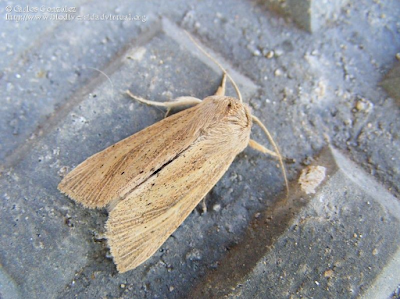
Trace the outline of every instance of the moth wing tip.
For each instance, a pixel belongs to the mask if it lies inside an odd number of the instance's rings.
[[[114,262],[119,273],[124,273],[134,269],[138,267],[142,262],[138,263],[138,261],[136,260],[129,262],[123,257],[119,254],[120,250],[118,249],[122,248],[125,243],[126,242],[122,242],[123,244],[117,240],[114,239],[115,236],[112,229],[112,225],[110,222],[110,217],[105,224],[107,244]],[[128,228],[127,230],[132,230]]]
[[[131,267],[124,265],[123,261],[118,254],[118,249],[115,247],[118,247],[114,244],[113,240],[112,242],[108,233],[106,235],[108,245],[113,261],[116,266],[118,272],[120,273],[124,273],[128,271],[133,269],[135,267]]]
[[[65,187],[65,183],[64,185],[62,180],[57,187],[57,188],[60,192],[61,193],[71,199],[75,202],[81,204],[86,208],[94,209],[97,208],[102,208],[106,205],[105,204],[97,203],[92,203],[87,200],[87,198],[82,197],[75,194],[69,188]]]
[[[139,264],[134,263],[126,264],[122,259],[122,261],[117,257],[112,254],[113,258],[113,260],[119,273],[123,273],[127,272],[131,270],[134,270]]]

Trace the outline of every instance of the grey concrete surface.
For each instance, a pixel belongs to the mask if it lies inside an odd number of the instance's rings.
[[[308,0],[288,0],[284,1],[278,0],[266,0],[265,3],[270,9],[278,12],[283,15],[287,16],[293,20],[293,22],[301,28],[310,32],[315,32],[329,24],[337,21],[341,10],[350,1],[346,0],[336,0],[330,1],[324,0],[320,1]]]
[[[197,288],[194,297],[215,298],[226,296],[236,298],[284,298],[288,297],[309,298],[346,298],[362,296],[366,298],[380,298],[394,290],[397,286],[400,275],[400,254],[398,242],[393,242],[393,236],[400,235],[400,205],[396,199],[356,165],[334,149],[325,149],[313,164],[328,168],[327,178],[314,196],[301,196],[301,191],[286,202],[279,202],[265,213],[255,218],[243,242],[221,262],[221,268],[205,278],[207,283]],[[225,280],[233,266],[237,269],[242,268],[236,280]]]
[[[23,2],[8,1],[0,3],[0,66],[0,157],[1,161],[0,298],[219,298],[224,296],[246,298],[358,298],[398,298],[399,228],[399,111],[396,57],[400,51],[400,4],[395,1],[225,1],[174,1],[174,5],[160,1],[122,1],[116,2]],[[152,258],[133,271],[118,275],[103,238],[107,211],[85,209],[59,193],[56,188],[63,175],[91,155],[161,119],[165,111],[133,102],[122,92],[127,89],[145,98],[163,101],[186,95],[202,98],[215,92],[222,73],[197,50],[182,31],[187,30],[229,70],[241,88],[246,102],[271,132],[287,160],[287,169],[291,185],[291,200],[285,201],[282,174],[275,160],[248,148],[240,154],[222,179],[207,196],[208,213],[197,208]],[[140,20],[14,20],[18,15],[56,16],[52,13],[19,12],[29,8],[75,7],[72,16],[138,15]],[[328,169],[328,176],[314,195],[302,194],[296,181],[304,166],[320,163]],[[252,137],[265,145],[266,139],[258,128],[254,128]],[[227,94],[235,95],[230,85]]]
[[[381,82],[380,84],[386,91],[391,97],[397,100],[400,100],[400,87],[399,89],[400,83],[400,63],[396,63],[396,65],[389,71]],[[399,61],[400,59],[400,53],[398,53],[396,57]]]

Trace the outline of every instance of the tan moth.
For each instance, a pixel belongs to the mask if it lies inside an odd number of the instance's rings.
[[[239,90],[233,80],[221,65],[212,58],[192,39],[202,52],[218,64],[224,73],[222,83],[215,94],[202,100],[192,97],[181,97],[171,102],[153,102],[128,93],[134,99],[147,104],[166,107],[168,113],[171,108],[188,105],[192,107],[168,117],[88,158],[63,178],[58,187],[60,191],[86,207],[93,208],[108,207],[109,215],[106,225],[106,235],[112,256],[120,273],[136,268],[154,254],[166,240],[181,224],[197,205],[225,173],[236,156],[248,146],[278,158],[283,171],[286,187],[288,185],[281,156],[267,129],[255,116],[251,115],[249,108],[244,104]],[[267,149],[250,138],[251,128],[253,122],[261,126],[275,148],[275,152]],[[226,76],[230,79],[238,95],[238,99],[225,96]]]

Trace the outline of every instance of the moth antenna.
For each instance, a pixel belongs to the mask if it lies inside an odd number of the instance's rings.
[[[185,30],[184,29],[185,32],[198,49],[210,59],[224,72],[229,79],[232,84],[233,85],[238,97],[239,101],[242,102],[243,102],[241,93],[237,85],[233,79],[222,65],[205,50],[201,47],[199,43],[190,35],[190,33]]]
[[[100,73],[106,77],[110,83],[112,88],[112,99],[114,102],[114,94],[115,96],[114,89],[114,85],[112,81],[108,75],[99,69],[92,67],[88,66],[87,68],[92,69],[99,72]]]
[[[252,118],[255,123],[260,126],[266,135],[273,146],[275,151],[276,151],[277,157],[279,161],[280,166],[281,166],[284,179],[286,187],[286,197],[289,198],[289,185],[286,173],[286,170],[284,165],[283,160],[277,145],[272,137],[272,136],[265,126],[264,125],[256,116],[252,115]]]

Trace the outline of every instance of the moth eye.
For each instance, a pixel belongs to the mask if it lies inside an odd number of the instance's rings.
[[[232,104],[233,103],[229,102],[226,107],[226,109],[225,107],[226,113],[231,114],[232,112],[232,108],[231,110],[232,106]]]

